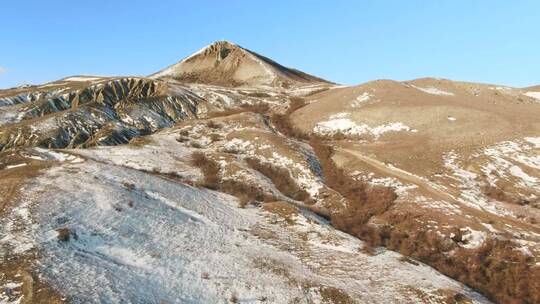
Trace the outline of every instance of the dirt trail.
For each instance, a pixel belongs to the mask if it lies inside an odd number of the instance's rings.
[[[431,194],[437,198],[446,201],[448,201],[459,204],[459,202],[451,195],[442,191],[431,186],[424,180],[412,174],[397,168],[391,167],[382,162],[372,158],[353,150],[345,149],[340,149],[340,150],[350,154],[363,161],[370,166],[380,171],[389,175],[414,184],[423,190]]]

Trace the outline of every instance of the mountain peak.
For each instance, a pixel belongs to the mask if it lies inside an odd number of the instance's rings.
[[[281,65],[268,58],[228,41],[216,41],[178,62],[152,75],[151,78],[171,78],[186,82],[231,86],[254,85],[265,85],[281,87],[294,86],[316,83],[325,83],[325,80],[307,74],[297,70],[288,68]]]

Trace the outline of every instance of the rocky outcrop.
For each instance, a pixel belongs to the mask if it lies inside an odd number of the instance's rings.
[[[71,90],[62,90],[62,94],[56,94],[59,90],[47,93],[30,92],[2,98],[6,104],[24,104],[18,111],[20,122],[3,126],[0,130],[0,150],[23,146],[39,146],[59,148],[99,145],[112,145],[126,143],[133,137],[152,133],[159,129],[170,126],[180,120],[190,117],[196,117],[201,98],[185,90],[178,89],[173,93],[169,93],[167,85],[158,81],[142,78],[119,78],[89,85],[81,89]]]

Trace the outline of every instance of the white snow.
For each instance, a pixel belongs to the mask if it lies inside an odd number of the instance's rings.
[[[458,163],[458,154],[454,151],[444,154],[444,166],[451,171],[452,175],[449,177],[459,182],[458,188],[460,192],[459,201],[471,207],[478,209],[482,209],[498,215],[510,215],[512,213],[489,201],[481,190],[481,186],[476,173],[469,171],[460,167]]]
[[[22,284],[23,283],[7,281],[9,282],[7,282],[0,286],[0,303],[3,304],[17,304],[22,303],[22,301],[24,297],[21,290],[16,290],[21,288]]]
[[[367,92],[365,92],[355,98],[352,102],[352,107],[355,108],[359,107],[370,100],[373,96]]]
[[[414,86],[413,84],[413,87],[419,90],[429,94],[436,95],[440,95],[453,96],[454,94],[455,93],[445,91],[437,88],[435,87],[422,87]]]
[[[64,81],[93,81],[102,79],[102,77],[98,77],[84,76],[73,76],[71,77],[70,77],[62,79]]]
[[[465,242],[466,243],[459,246],[461,246],[468,249],[474,249],[479,247],[483,244],[486,239],[486,233],[484,232],[474,230],[468,227],[467,228],[463,228],[460,230],[464,231],[462,238]]]
[[[456,121],[456,118],[451,116],[449,116],[446,118],[450,121]]]
[[[538,181],[535,177],[532,177],[524,172],[523,171],[520,167],[513,165],[515,166],[510,167],[509,172],[513,175],[521,179],[523,183],[525,183],[527,186],[532,187],[536,186]]]
[[[534,145],[535,148],[540,148],[540,137],[525,137],[524,139],[528,142]]]
[[[526,92],[525,95],[533,98],[539,101],[540,101],[540,92],[536,92],[532,91],[530,92]]]
[[[351,135],[371,135],[376,139],[388,132],[397,132],[401,131],[418,132],[401,122],[393,122],[372,127],[364,123],[352,121],[349,117],[348,119],[349,113],[339,113],[330,117],[329,120],[317,123],[313,130],[316,133],[323,135],[328,135],[330,136],[338,134]]]
[[[5,169],[9,169],[21,167],[28,165],[25,163],[20,163],[22,164],[10,165],[6,166]]]
[[[379,177],[375,178],[373,173],[368,174],[367,176],[358,171],[351,173],[355,178],[364,181],[369,182],[370,184],[383,186],[393,188],[398,196],[403,196],[407,195],[408,191],[414,189],[418,188],[418,186],[414,184],[406,184],[396,178],[392,177]]]

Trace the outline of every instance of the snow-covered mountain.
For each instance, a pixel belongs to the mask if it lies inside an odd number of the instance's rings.
[[[217,42],[149,77],[72,76],[47,84],[0,90],[0,303],[506,303],[540,303],[540,105],[537,88],[515,88],[428,78],[405,81],[378,80],[355,86],[340,86],[280,65],[267,58],[228,42]]]

